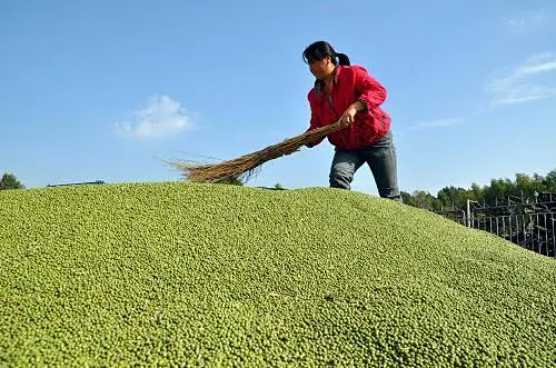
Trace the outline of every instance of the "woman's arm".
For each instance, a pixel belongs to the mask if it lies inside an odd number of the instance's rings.
[[[354,71],[354,85],[356,97],[356,101],[349,106],[342,115],[339,120],[344,127],[351,125],[355,120],[355,116],[358,112],[365,111],[368,109],[374,109],[380,105],[386,100],[387,94],[385,89],[376,79],[372,78],[364,68],[359,66],[353,66],[352,70]]]
[[[353,68],[355,80],[355,89],[357,102],[361,101],[364,106],[364,109],[374,109],[384,103],[387,97],[387,91],[378,81],[369,74],[365,68],[358,66],[354,66]],[[362,109],[357,111],[363,111]]]

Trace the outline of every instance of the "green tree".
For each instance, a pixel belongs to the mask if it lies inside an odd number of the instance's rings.
[[[417,207],[417,204],[414,198],[409,192],[401,191],[401,195],[403,203],[410,206]]]
[[[515,186],[516,196],[532,197],[534,193],[535,189],[535,183],[533,179],[527,175],[522,173],[516,174]]]
[[[26,188],[24,186],[21,182],[17,180],[16,176],[10,173],[4,173],[1,179],[0,180],[0,190],[13,189],[22,189]]]
[[[442,204],[433,196],[429,192],[421,191],[415,191],[412,195],[414,199],[416,206],[417,207],[432,210],[439,210]]]
[[[489,186],[485,187],[485,196],[486,202],[490,204],[494,204],[497,199],[501,199],[506,197],[509,195],[516,195],[516,188],[514,184],[511,180],[507,179],[492,179]]]
[[[555,169],[548,173],[548,174],[545,179],[546,190],[549,191],[556,191],[556,169]]]
[[[540,192],[548,191],[549,190],[547,184],[547,178],[544,177],[536,173],[535,173],[533,177],[533,180],[535,191]]]
[[[443,207],[450,208],[454,207],[456,208],[460,208],[465,205],[468,199],[473,199],[473,193],[463,188],[451,186],[450,187],[446,187],[440,190],[437,195],[439,203]]]
[[[469,199],[481,202],[484,200],[484,188],[479,185],[475,183],[472,183],[471,190],[471,195],[473,195]]]
[[[488,205],[500,205],[506,202],[508,196],[520,197],[523,195],[524,199],[533,200],[535,192],[556,192],[556,168],[544,177],[536,173],[532,176],[521,173],[517,173],[514,181],[507,178],[501,179],[492,179],[489,184],[482,186],[473,182],[470,189],[451,186],[447,186],[438,191],[436,198],[425,191],[415,191],[411,194],[403,191],[401,193],[404,203],[411,206],[436,210],[456,208],[463,209],[466,205],[468,200],[476,201],[482,204],[484,202]]]

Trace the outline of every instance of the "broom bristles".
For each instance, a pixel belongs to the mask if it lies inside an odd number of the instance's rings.
[[[294,152],[303,146],[311,142],[325,137],[329,134],[343,128],[339,123],[335,123],[318,128],[297,136],[287,139],[280,143],[269,146],[261,150],[240,157],[235,159],[216,164],[200,164],[183,161],[168,162],[168,164],[183,172],[189,181],[194,182],[204,182],[209,183],[228,182],[236,180],[245,181],[249,179],[257,170],[260,166],[266,162]]]

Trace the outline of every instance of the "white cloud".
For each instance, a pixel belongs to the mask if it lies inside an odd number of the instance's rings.
[[[149,101],[148,105],[142,109],[135,112],[133,118],[129,121],[118,124],[118,131],[124,136],[132,138],[151,139],[162,138],[172,136],[177,134],[189,126],[189,118],[185,113],[185,109],[177,102],[166,96],[153,96]]]
[[[463,119],[459,118],[450,118],[448,119],[441,119],[421,122],[407,129],[410,130],[420,130],[440,128],[448,127],[452,126],[457,125],[463,122]]]
[[[532,56],[524,63],[505,73],[505,76],[492,79],[487,85],[487,91],[493,95],[493,104],[510,104],[544,99],[556,96],[556,87],[536,84],[532,79],[539,74],[544,74],[556,71],[556,56],[549,53],[545,53]]]
[[[540,9],[538,10],[532,11],[523,14],[519,17],[513,18],[505,18],[503,21],[505,24],[513,33],[520,34],[530,30],[536,29],[544,24],[546,19],[546,9]]]

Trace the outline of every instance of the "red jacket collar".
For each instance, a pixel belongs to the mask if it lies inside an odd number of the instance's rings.
[[[342,71],[346,66],[341,65],[337,65],[334,70],[333,73],[334,77],[333,80],[333,84],[336,85],[338,81],[340,75]],[[314,86],[317,97],[318,95],[319,97],[322,91],[322,81],[321,81],[317,79],[315,82]]]

